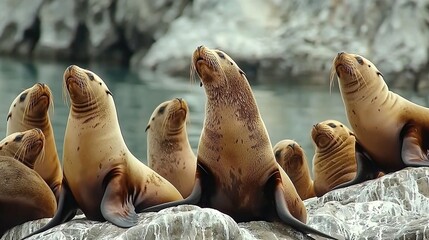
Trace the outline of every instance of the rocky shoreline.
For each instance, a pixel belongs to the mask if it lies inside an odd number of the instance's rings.
[[[129,64],[131,69],[143,75],[149,70],[171,77],[189,77],[190,55],[196,46],[203,44],[213,48],[220,48],[233,57],[253,82],[279,82],[303,84],[327,84],[332,60],[337,52],[346,51],[360,54],[373,61],[384,74],[389,86],[419,89],[429,84],[428,74],[429,0],[410,1],[406,0],[391,1],[383,0],[378,1],[366,0],[362,1],[344,0],[321,1],[301,0],[253,0],[249,1],[239,0],[166,0],[162,1],[114,0],[5,0],[0,3],[0,55],[38,59],[59,59],[67,61],[86,61],[109,62]]]
[[[307,224],[317,229],[340,239],[425,239],[429,237],[429,229],[426,225],[429,221],[429,168],[409,168],[387,175],[375,180],[369,181],[346,188],[332,191],[319,198],[312,198],[304,201],[308,212],[308,219]],[[178,207],[169,208],[156,213],[140,213],[138,225],[127,229],[119,228],[108,222],[98,222],[86,220],[85,215],[78,215],[71,221],[51,229],[31,239],[86,239],[90,238],[105,239],[236,239],[310,239],[302,234],[281,223],[256,222],[236,223],[228,216],[213,209],[186,205]],[[47,223],[50,219],[43,219],[23,224],[8,231],[1,239],[19,239]]]

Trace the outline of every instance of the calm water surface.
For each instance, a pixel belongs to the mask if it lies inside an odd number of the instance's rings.
[[[196,151],[204,117],[205,94],[203,89],[196,83],[192,84],[187,81],[168,81],[164,79],[148,79],[140,80],[137,76],[122,68],[118,67],[91,65],[82,64],[80,66],[91,70],[99,75],[106,83],[113,94],[123,136],[131,152],[142,161],[146,163],[146,134],[144,130],[153,111],[161,102],[178,97],[185,99],[189,103],[190,113],[190,118],[187,129],[192,147]],[[327,81],[326,86],[318,87],[289,86],[277,85],[256,85],[252,86],[260,111],[270,136],[273,145],[279,141],[288,138],[296,140],[304,149],[310,162],[312,158],[314,151],[310,135],[312,124],[328,119],[336,119],[348,125],[341,97],[336,86],[330,94],[328,83],[329,73],[325,73]],[[6,119],[11,102],[22,91],[40,81],[49,85],[54,95],[54,110],[51,114],[59,156],[62,156],[63,140],[69,109],[62,95],[62,80],[63,72],[70,63],[37,63],[25,62],[7,59],[0,59],[0,136],[5,136],[6,128]],[[403,96],[421,105],[429,106],[428,97],[419,96],[411,92],[400,92]]]

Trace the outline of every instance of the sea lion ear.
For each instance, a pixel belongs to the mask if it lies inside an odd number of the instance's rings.
[[[352,136],[354,136],[356,139],[356,136],[353,132],[349,131],[349,135]]]
[[[146,133],[149,128],[150,128],[150,124],[148,125],[147,126],[145,130]]]

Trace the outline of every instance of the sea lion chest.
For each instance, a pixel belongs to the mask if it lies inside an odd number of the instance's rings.
[[[250,127],[248,119],[241,119],[238,113],[231,109],[225,108],[220,112],[215,111],[207,113],[198,149],[198,161],[213,177],[213,183],[216,186],[208,186],[207,203],[208,207],[212,207],[222,211],[230,215],[236,219],[242,219],[253,218],[256,216],[249,216],[249,212],[259,216],[265,203],[264,188],[269,177],[277,168],[275,160],[267,134],[265,132],[265,127],[260,119],[256,119],[255,122],[250,123],[254,125]]]
[[[67,126],[64,144],[63,163],[64,161],[64,175],[75,199],[79,206],[88,218],[94,220],[103,219],[100,210],[100,205],[104,192],[103,182],[106,175],[116,167],[120,167],[126,163],[126,148],[122,141],[117,141],[115,135],[116,133],[114,128],[94,128],[90,125],[82,123],[73,119],[69,119]],[[103,130],[103,134],[100,134],[100,130]]]

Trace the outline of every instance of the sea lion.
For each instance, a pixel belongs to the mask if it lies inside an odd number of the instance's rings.
[[[55,196],[49,187],[41,177],[33,169],[34,164],[43,159],[45,139],[41,129],[33,129],[22,132],[13,133],[0,141],[0,236],[4,234],[6,230],[23,223],[29,221],[53,216],[57,208]]]
[[[197,163],[197,159],[190,145],[186,129],[186,123],[189,110],[186,101],[180,98],[176,98],[162,103],[153,111],[145,131],[147,132],[147,148],[148,166],[166,179],[177,188],[183,197],[187,197],[191,194],[195,180],[195,174]]]
[[[355,149],[356,139],[352,131],[339,121],[333,120],[326,120],[314,125],[311,131],[311,136],[315,149],[315,153],[313,157],[314,189],[315,193],[319,197],[330,191],[335,187],[341,184],[352,181],[356,177],[357,165],[355,154]]]
[[[338,77],[339,87],[346,111],[347,117],[353,131],[362,147],[377,166],[387,173],[399,170],[408,166],[429,166],[428,152],[429,146],[429,109],[418,105],[389,90],[382,74],[372,62],[359,55],[342,52],[335,57],[333,64],[331,82],[335,73]]]
[[[28,221],[55,216],[54,215],[57,206],[55,197],[51,190],[44,180],[32,169],[19,162],[19,160],[9,156],[0,156],[0,170],[1,174],[0,181],[0,236],[4,234],[9,229]]]
[[[9,135],[0,141],[0,156],[8,156],[13,158],[19,161],[31,169],[34,169],[34,167],[39,161],[43,161],[45,148],[45,137],[42,131],[38,128],[34,128],[23,132],[16,132]]]
[[[114,101],[111,92],[101,78],[91,71],[79,67],[71,64],[64,72],[64,87],[68,93],[71,105],[64,140],[63,161],[64,179],[61,192],[59,209],[52,220],[46,225],[30,236],[48,229],[70,219],[75,215],[78,206],[89,220],[108,221],[120,227],[130,227],[136,224],[138,217],[136,213],[141,211],[145,208],[162,203],[183,199],[178,190],[170,183],[140,161],[130,152],[123,139],[119,124]]]
[[[192,58],[192,67],[199,76],[206,93],[205,119],[198,147],[197,156],[198,165],[194,189],[191,195],[183,201],[178,201],[149,208],[143,211],[156,211],[171,206],[187,203],[197,204],[202,207],[211,207],[229,215],[237,221],[270,220],[280,220],[298,230],[305,233],[312,233],[332,238],[306,225],[306,209],[289,178],[282,168],[276,162],[269,137],[258,108],[250,86],[244,73],[226,53],[201,46],[194,51]]]
[[[295,187],[298,193],[302,200],[308,199],[316,196],[313,185],[313,180],[311,179],[310,172],[306,155],[304,151],[300,145],[296,141],[289,139],[279,141],[273,148],[273,151],[275,155],[276,160],[279,164],[285,171],[291,180]]]
[[[11,104],[7,118],[7,128],[6,135],[16,132],[20,132],[34,128],[38,128],[42,130],[45,137],[45,150],[44,159],[41,161],[37,161],[33,169],[43,178],[54,193],[58,201],[59,198],[59,193],[61,189],[62,177],[62,173],[61,164],[59,159],[55,142],[54,134],[48,111],[53,102],[52,94],[48,85],[41,83],[37,83],[33,86],[25,90],[18,95]]]

